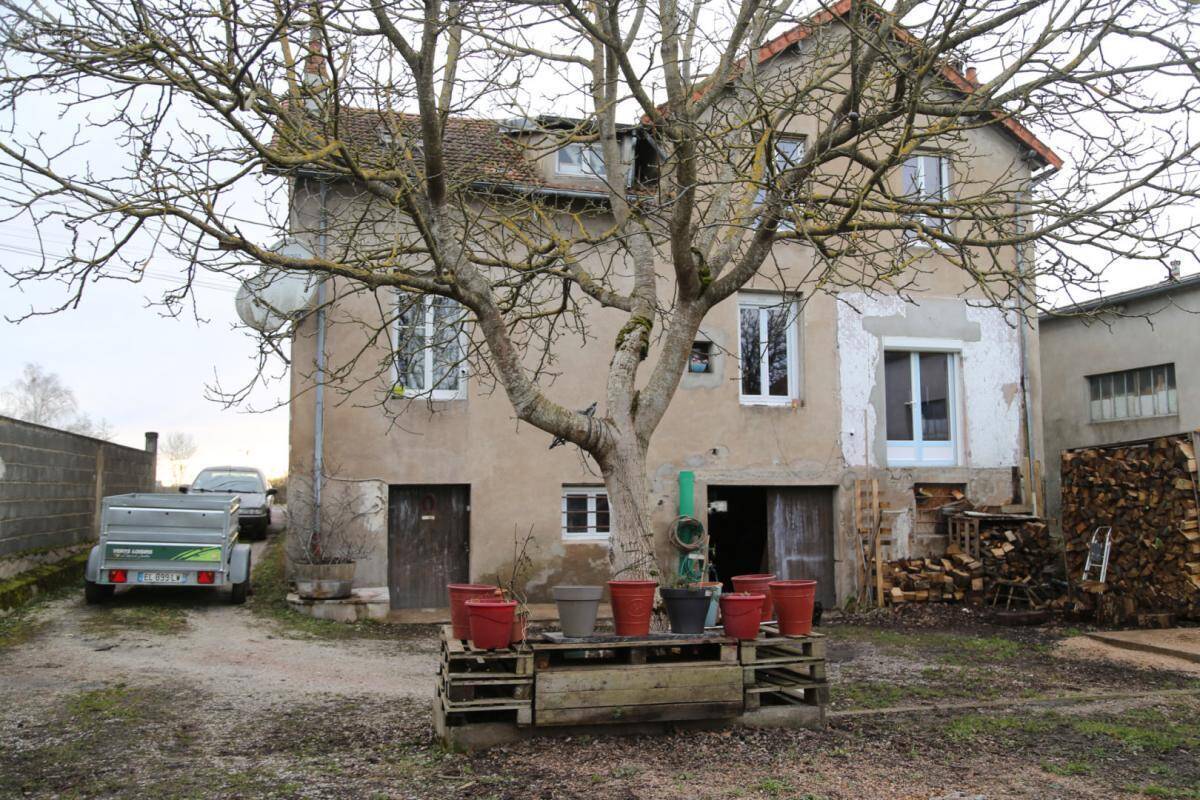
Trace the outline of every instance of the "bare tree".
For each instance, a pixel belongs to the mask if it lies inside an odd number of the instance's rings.
[[[184,474],[188,461],[196,454],[198,447],[193,437],[189,434],[182,432],[172,432],[165,437],[160,446],[159,451],[167,460],[170,464],[176,485],[182,485],[184,481]]]
[[[191,266],[163,301],[178,308],[204,270],[243,276],[259,266],[329,277],[328,302],[358,293],[377,301],[378,314],[345,320],[364,332],[353,362],[328,365],[321,382],[350,393],[366,383],[390,393],[396,364],[389,333],[429,307],[469,332],[466,348],[439,347],[442,376],[464,359],[480,382],[503,390],[518,418],[585,450],[604,474],[614,521],[613,570],[633,575],[655,573],[646,471],[647,450],[683,375],[696,333],[709,310],[755,279],[797,296],[857,287],[913,296],[945,262],[980,301],[1031,313],[1040,303],[1037,290],[1094,286],[1115,259],[1163,263],[1196,243],[1186,203],[1196,196],[1198,135],[1188,124],[1200,89],[1195,5],[1167,0],[850,0],[801,8],[758,0],[555,0],[533,3],[319,3],[64,0],[51,6],[1,0],[3,105],[11,128],[0,143],[3,191],[13,216],[74,237],[70,254],[9,273],[19,282],[54,280],[67,285],[66,309],[98,278],[138,280],[147,274],[146,242],[168,250]],[[484,153],[463,153],[454,142],[476,120],[521,114],[531,102],[544,109],[578,108],[583,123],[544,132],[544,153],[581,141],[594,147],[604,190],[569,198],[544,191]],[[598,335],[613,336],[606,392],[595,415],[555,402],[552,383],[566,348]],[[905,181],[905,164],[922,149],[944,155],[957,169],[953,195]],[[21,125],[56,99],[90,126],[51,140]],[[982,140],[998,136],[1018,153],[998,170],[980,169]],[[287,206],[264,227],[245,220],[238,193],[269,209],[276,196]],[[788,245],[811,249],[811,270],[780,269],[777,252]],[[631,174],[626,154],[630,126],[651,167]],[[796,119],[808,125],[803,147],[776,154]],[[270,249],[281,234],[306,241],[312,256]],[[1066,165],[1028,131],[1048,136],[1070,158]],[[262,342],[264,360],[293,328]]]
[[[56,373],[50,373],[38,364],[27,363],[18,379],[11,383],[3,393],[3,410],[7,415],[32,423],[61,428],[82,435],[109,440],[113,438],[113,430],[106,420],[93,421],[87,414],[80,412],[75,394]]]

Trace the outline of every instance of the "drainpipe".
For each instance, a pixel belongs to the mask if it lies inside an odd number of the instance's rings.
[[[1038,494],[1034,487],[1034,466],[1036,458],[1036,452],[1029,384],[1029,371],[1027,345],[1026,301],[1023,291],[1018,294],[1021,317],[1019,321],[1019,342],[1022,400],[1025,421],[1027,454],[1029,463],[1028,474],[1031,511],[1034,516],[1040,515],[1037,500]],[[1030,198],[1034,187],[1058,171],[1054,167],[1032,176],[1023,189],[1018,191],[1016,202],[1017,217],[1016,222],[1018,236],[1023,235],[1026,229],[1025,217],[1021,210]],[[1024,253],[1026,245],[1022,243],[1016,246],[1016,265],[1018,277],[1024,277],[1026,270]]]
[[[323,429],[326,329],[326,280],[322,279],[317,286],[317,302],[318,306],[316,319],[317,331],[315,367],[315,399],[313,488],[314,520],[318,527],[320,518],[323,468]],[[319,197],[318,247],[322,259],[327,259],[327,203],[328,183],[322,180],[318,182]]]

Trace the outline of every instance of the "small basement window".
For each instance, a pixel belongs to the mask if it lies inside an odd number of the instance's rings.
[[[696,341],[693,344],[689,361],[688,372],[700,374],[712,372],[712,343],[708,341]]]

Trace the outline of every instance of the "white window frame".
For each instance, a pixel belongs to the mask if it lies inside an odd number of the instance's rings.
[[[951,183],[951,159],[943,153],[918,151],[909,156],[902,168],[902,181],[906,180],[909,161],[915,160],[918,198],[918,202],[947,202],[952,198]],[[941,176],[941,193],[935,197],[930,193],[926,184],[926,159],[937,159]],[[947,217],[932,217],[919,213],[913,215],[927,227],[949,234],[953,221]],[[902,189],[902,194],[907,196],[908,188],[906,184]],[[909,231],[906,236],[915,239],[916,233]],[[924,244],[921,240],[917,239],[915,243]]]
[[[909,353],[910,382],[911,393],[908,403],[913,429],[913,440],[886,440],[888,466],[957,466],[960,462],[960,438],[959,377],[961,366],[962,343],[943,340],[899,337],[884,340],[884,352],[897,351]],[[920,367],[919,358],[920,354],[943,354],[947,356],[947,368],[949,441],[924,440],[919,396],[920,386]],[[882,418],[886,436],[887,385],[885,381]]]
[[[1118,422],[1142,419],[1151,419],[1178,415],[1178,384],[1174,361],[1141,367],[1087,375],[1087,394],[1089,410],[1089,422],[1096,423]],[[1137,387],[1138,392],[1131,394],[1128,387],[1131,377],[1136,381],[1138,374],[1144,370],[1149,370],[1153,373],[1161,369],[1165,380],[1169,376],[1172,380],[1164,389],[1162,401],[1166,408],[1160,408],[1159,393],[1152,391],[1149,396],[1151,405],[1151,413],[1145,414],[1141,413],[1141,400],[1140,383]],[[1098,385],[1107,378],[1113,391],[1111,402],[1113,406],[1113,416],[1104,416],[1102,386],[1099,416],[1091,396],[1093,387]],[[1116,383],[1119,378],[1122,386],[1121,395],[1124,399],[1125,409],[1123,413],[1117,413],[1116,392]],[[1136,399],[1138,413],[1130,414],[1128,400],[1130,395]]]
[[[774,172],[777,176],[779,172],[792,168],[793,163],[804,160],[807,144],[807,137],[799,134],[781,134],[776,137],[774,148]],[[767,189],[765,185],[756,190],[755,206],[762,206],[766,201]],[[777,230],[794,230],[794,223],[788,219],[781,219],[778,225]],[[790,156],[784,153],[779,146],[785,142],[795,144],[796,148]],[[770,171],[765,168],[763,178],[765,183]]]
[[[739,368],[738,384],[740,405],[790,406],[799,398],[799,370],[800,366],[798,329],[799,319],[797,301],[778,294],[743,293],[738,295],[736,325],[737,333]],[[788,368],[788,396],[769,395],[769,373],[766,356],[768,345],[768,309],[786,308],[789,315],[789,323],[786,330],[786,341]],[[742,388],[741,367],[744,362],[741,329],[741,315],[743,308],[759,308],[759,338],[758,343],[760,359],[759,394],[745,394]]]
[[[597,145],[589,143],[570,142],[563,145],[556,151],[555,160],[555,170],[557,174],[602,179],[606,179],[606,167],[602,152]],[[576,162],[578,166],[563,163],[563,155],[568,149],[576,151],[578,155]],[[590,165],[590,169],[583,166],[586,160]]]
[[[609,525],[608,529],[601,531],[597,529],[596,510],[596,499],[602,495],[607,501],[607,491],[604,486],[590,485],[563,485],[561,495],[561,526],[562,540],[570,542],[597,542],[606,543],[610,540],[611,534],[612,517],[611,504],[609,508]],[[577,496],[582,495],[587,496],[588,510],[588,523],[586,531],[568,531],[567,500],[569,495]]]
[[[401,373],[399,365],[394,358],[393,363],[393,385],[404,390],[400,392],[393,390],[394,396],[401,396],[407,399],[424,399],[436,401],[462,400],[466,398],[467,372],[465,361],[456,367],[459,374],[458,386],[454,389],[438,389],[415,391],[405,384],[407,376]],[[420,352],[424,360],[424,385],[429,386],[433,381],[433,370],[434,348],[428,344],[434,337],[434,303],[438,296],[430,295],[422,295],[419,299],[422,304],[424,312],[423,336],[425,343]],[[402,322],[398,315],[393,327],[393,353],[398,352],[404,334]],[[465,357],[467,340],[464,332],[460,332],[459,339],[460,348]],[[404,302],[407,297],[402,293],[397,294],[397,304]]]

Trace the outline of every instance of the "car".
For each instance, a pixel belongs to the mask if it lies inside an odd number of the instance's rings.
[[[253,467],[233,466],[216,466],[202,469],[190,486],[180,486],[180,493],[212,493],[237,495],[241,501],[238,518],[239,530],[247,539],[265,538],[271,519],[272,505],[276,490],[270,487],[263,472]]]

